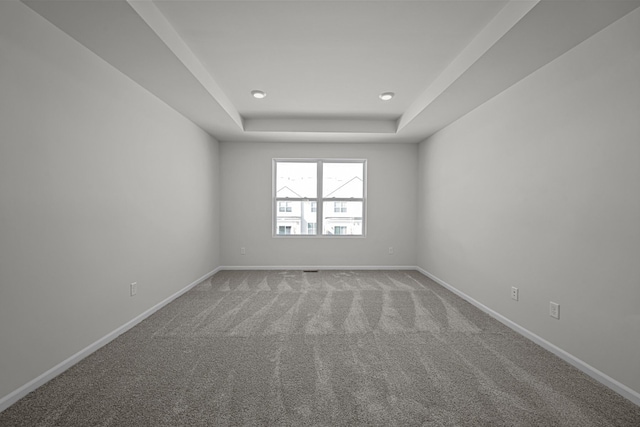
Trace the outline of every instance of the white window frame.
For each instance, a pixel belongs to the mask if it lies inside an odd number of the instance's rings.
[[[367,233],[367,159],[359,159],[303,158],[272,158],[272,237],[277,238],[365,238]],[[286,162],[295,163],[317,163],[317,189],[315,198],[291,198],[287,197],[281,198],[276,197],[277,171],[277,164]],[[323,163],[361,163],[363,166],[363,193],[362,198],[345,198],[323,197]],[[324,202],[362,202],[362,234],[355,235],[351,234],[341,235],[327,234],[323,234],[324,227],[323,218]],[[277,217],[278,219],[278,202],[316,202],[316,235],[302,234],[278,234]]]

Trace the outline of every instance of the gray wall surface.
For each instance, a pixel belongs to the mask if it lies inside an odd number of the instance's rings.
[[[454,287],[632,389],[640,391],[640,81],[640,10],[636,10],[420,144],[420,164],[418,265]],[[548,316],[549,301],[560,303],[560,321]],[[510,300],[511,285],[520,288],[520,302]]]
[[[0,2],[0,309],[0,399],[219,266],[419,266],[473,298],[636,391],[640,392],[640,86],[640,10],[636,10],[419,145],[355,144],[218,143],[214,139],[18,1]],[[271,159],[288,158],[366,158],[368,162],[368,230],[366,238],[272,238]],[[549,300],[562,304],[560,321],[547,316]],[[519,302],[509,299],[510,286],[520,287]],[[138,296],[129,297],[129,283],[138,282]]]
[[[0,399],[219,266],[218,144],[211,137],[19,2],[0,2],[0,254]],[[138,282],[138,295],[129,297],[129,284]]]
[[[228,143],[221,143],[222,227],[221,245],[222,264],[226,266],[415,266],[417,195],[417,144],[328,144]],[[367,159],[368,204],[366,238],[356,237],[340,238],[272,237],[272,158],[331,158],[350,158]],[[245,247],[246,255],[240,255],[240,247]],[[394,254],[388,254],[388,247],[394,247]]]

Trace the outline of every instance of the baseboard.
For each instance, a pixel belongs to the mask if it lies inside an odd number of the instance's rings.
[[[304,270],[417,270],[417,266],[380,266],[376,265],[368,266],[328,266],[324,265],[320,266],[315,265],[293,266],[246,266],[223,266],[219,268],[222,270],[299,270],[297,271]]]
[[[510,328],[554,354],[599,382],[632,402],[640,407],[640,393],[628,387],[600,371],[578,358],[544,339],[486,306],[429,272],[417,266],[416,270],[452,292]]]
[[[293,270],[312,269],[335,270],[416,270],[499,321],[582,371],[602,384],[636,404],[640,406],[640,394],[567,352],[491,309],[422,268],[414,266],[221,266],[206,274],[110,333],[65,360],[16,390],[0,399],[0,413],[20,399],[68,369],[89,355],[110,342],[198,284],[220,271],[225,270]]]
[[[62,373],[89,355],[110,342],[142,321],[192,288],[221,270],[221,266],[204,275],[177,292],[152,307],[118,328],[78,352],[34,379],[4,397],[0,398],[0,412],[5,410],[26,395]]]

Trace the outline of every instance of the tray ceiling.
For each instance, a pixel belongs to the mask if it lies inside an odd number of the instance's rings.
[[[82,1],[68,0],[24,1],[29,7],[221,141],[420,142],[639,6],[638,1],[214,1]],[[389,101],[381,101],[377,95],[390,91],[396,95]],[[252,97],[251,90],[263,90],[267,95],[263,100]]]

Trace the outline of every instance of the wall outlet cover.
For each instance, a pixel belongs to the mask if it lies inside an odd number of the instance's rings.
[[[554,302],[550,302],[549,309],[549,315],[554,318],[559,319],[559,310],[560,306],[559,304]]]

